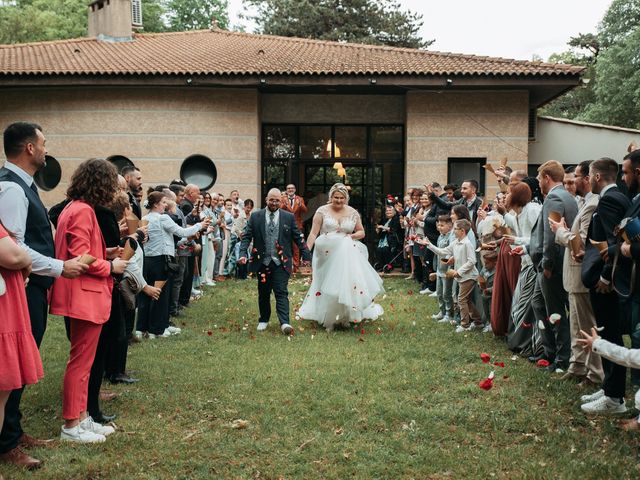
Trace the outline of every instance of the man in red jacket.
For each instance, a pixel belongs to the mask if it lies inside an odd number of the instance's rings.
[[[307,207],[302,197],[295,194],[296,192],[296,187],[293,183],[286,186],[286,193],[282,196],[281,205],[281,209],[293,213],[296,225],[301,232],[303,232],[303,221],[302,217],[307,211]],[[295,242],[293,245],[293,258],[294,266],[293,271],[294,273],[298,271],[300,260],[300,252]]]

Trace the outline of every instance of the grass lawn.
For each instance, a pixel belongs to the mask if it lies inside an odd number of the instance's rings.
[[[0,465],[4,478],[115,479],[304,478],[459,479],[470,478],[537,479],[638,478],[638,435],[619,431],[612,419],[588,418],[579,412],[578,387],[555,380],[521,358],[513,359],[504,342],[482,333],[455,334],[451,326],[436,324],[430,317],[436,308],[434,299],[418,295],[416,285],[400,279],[385,280],[384,319],[347,331],[328,334],[308,322],[292,321],[296,331],[292,339],[282,335],[274,318],[267,332],[257,334],[257,294],[255,281],[227,281],[212,288],[182,317],[183,335],[145,342],[131,348],[129,367],[142,382],[131,386],[107,386],[121,395],[103,407],[105,413],[118,413],[118,430],[104,445],[84,446],[57,443],[53,448],[32,450],[33,455],[47,462],[39,472],[26,473]],[[61,382],[69,348],[61,319],[52,316],[42,349],[46,377],[38,386],[28,388],[23,398],[26,431],[39,437],[58,437],[61,424]],[[306,289],[303,278],[290,282],[292,310],[301,301]],[[493,368],[496,374],[494,388],[486,392],[477,385]],[[504,368],[480,362],[480,352],[490,353],[493,361],[506,363]],[[232,421],[245,419],[247,428],[232,428]]]

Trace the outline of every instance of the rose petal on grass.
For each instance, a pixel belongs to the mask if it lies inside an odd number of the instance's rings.
[[[551,363],[547,360],[545,359],[541,359],[537,361],[536,365],[539,367],[548,367],[550,364]]]
[[[502,368],[506,367],[505,366],[504,362],[494,362],[493,365],[498,366]]]
[[[489,363],[491,359],[491,357],[489,354],[485,353],[481,353],[480,356],[481,359],[483,363]]]

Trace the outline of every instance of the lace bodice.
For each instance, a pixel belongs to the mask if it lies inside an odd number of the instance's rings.
[[[323,221],[320,233],[323,234],[338,232],[349,234],[354,232],[356,226],[359,218],[359,215],[357,211],[351,207],[346,207],[348,212],[347,215],[338,219],[331,210],[330,206],[326,205],[321,207],[316,211],[323,216]]]

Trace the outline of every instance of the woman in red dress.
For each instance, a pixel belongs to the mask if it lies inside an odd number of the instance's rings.
[[[30,321],[25,291],[25,279],[31,271],[31,259],[28,253],[20,248],[0,222],[0,291],[0,362],[3,366],[0,370],[0,426],[3,422],[5,405],[12,390],[19,389],[28,384],[33,384],[43,377],[43,370],[40,355],[31,331]]]

